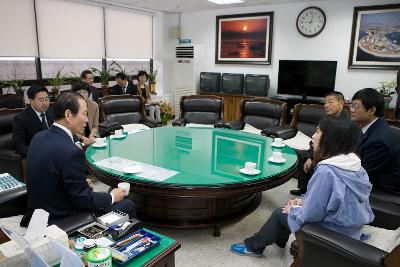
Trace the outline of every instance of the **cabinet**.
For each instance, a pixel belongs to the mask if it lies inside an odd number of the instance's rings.
[[[215,93],[211,93],[201,92],[200,95],[213,95],[218,96],[223,98],[224,102],[224,121],[230,121],[239,120],[240,118],[240,105],[242,100],[248,98],[252,98],[254,97],[237,94],[231,94]]]

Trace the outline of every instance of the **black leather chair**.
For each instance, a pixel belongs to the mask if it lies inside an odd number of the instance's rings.
[[[156,127],[161,126],[161,123],[146,117],[144,107],[144,101],[143,97],[139,96],[127,95],[109,95],[98,99],[100,104],[100,121],[112,121],[117,122],[123,125],[124,124],[140,123],[152,128]]]
[[[291,266],[294,267],[339,267],[358,267],[379,266],[392,267],[399,266],[400,260],[400,246],[398,246],[389,253],[358,240],[352,238],[333,231],[316,224],[305,224],[300,230],[296,232],[296,238],[298,251],[294,261]]]
[[[223,124],[223,115],[224,103],[222,98],[217,96],[209,95],[193,95],[189,96],[182,96],[180,103],[180,111],[181,117],[171,123],[174,126],[184,126],[188,123],[205,124],[213,124],[214,126],[221,127]]]
[[[10,174],[19,180],[24,182],[24,170],[22,161],[22,157],[15,151],[12,139],[13,125],[13,120],[15,116],[19,113],[25,109],[23,108],[19,108],[17,109],[0,109],[0,173],[4,173],[6,172]]]
[[[24,108],[25,106],[24,96],[19,94],[3,94],[5,95],[0,95],[0,108],[6,108],[11,109],[20,108]]]
[[[240,130],[244,129],[245,124],[249,124],[258,129],[263,129],[275,126],[280,127],[284,127],[285,121],[286,119],[287,103],[277,100],[270,99],[266,98],[250,98],[248,99],[243,99],[240,106],[241,116],[240,120],[236,121],[229,122],[225,122],[222,127],[226,128]]]
[[[90,212],[81,212],[62,219],[60,219],[54,222],[54,224],[64,231],[69,235],[73,233],[75,231],[83,227],[84,226],[97,221],[97,219],[95,215],[94,215]]]

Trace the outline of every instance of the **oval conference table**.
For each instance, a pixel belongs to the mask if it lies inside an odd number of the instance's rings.
[[[261,201],[262,191],[281,185],[290,179],[294,174],[297,163],[297,157],[293,149],[288,147],[278,148],[272,147],[273,140],[263,136],[227,129],[176,127],[161,127],[128,134],[124,138],[115,139],[108,137],[104,147],[89,147],[86,151],[86,158],[89,171],[92,175],[104,183],[115,188],[119,182],[130,182],[130,192],[129,196],[135,203],[138,218],[146,224],[163,227],[182,228],[214,227],[214,235],[219,237],[221,224],[232,222],[245,216],[257,208]],[[241,172],[246,162],[256,162],[259,174],[248,175]],[[276,163],[268,161],[273,151],[281,151],[285,159],[284,163]]]

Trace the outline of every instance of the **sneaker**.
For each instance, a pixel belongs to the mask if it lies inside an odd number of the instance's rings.
[[[259,253],[253,252],[248,251],[243,243],[236,243],[231,245],[231,251],[236,254],[244,256],[262,257],[263,255],[263,253]]]

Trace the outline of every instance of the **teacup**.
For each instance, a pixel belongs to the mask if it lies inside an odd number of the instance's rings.
[[[253,172],[256,168],[257,164],[253,162],[245,162],[245,171],[249,172]]]
[[[273,151],[272,154],[272,159],[276,161],[281,161],[283,159],[283,155],[282,152],[278,151]]]
[[[283,139],[281,138],[274,138],[274,143],[278,145],[284,144],[283,143]]]
[[[105,143],[106,143],[106,138],[96,138],[95,143],[99,145],[101,145]]]
[[[120,188],[124,190],[125,191],[125,195],[126,197],[129,193],[130,189],[130,184],[126,182],[120,182],[122,183],[118,183],[118,188]]]
[[[114,135],[117,136],[122,136],[123,134],[123,130],[121,129],[117,130],[116,129]]]

